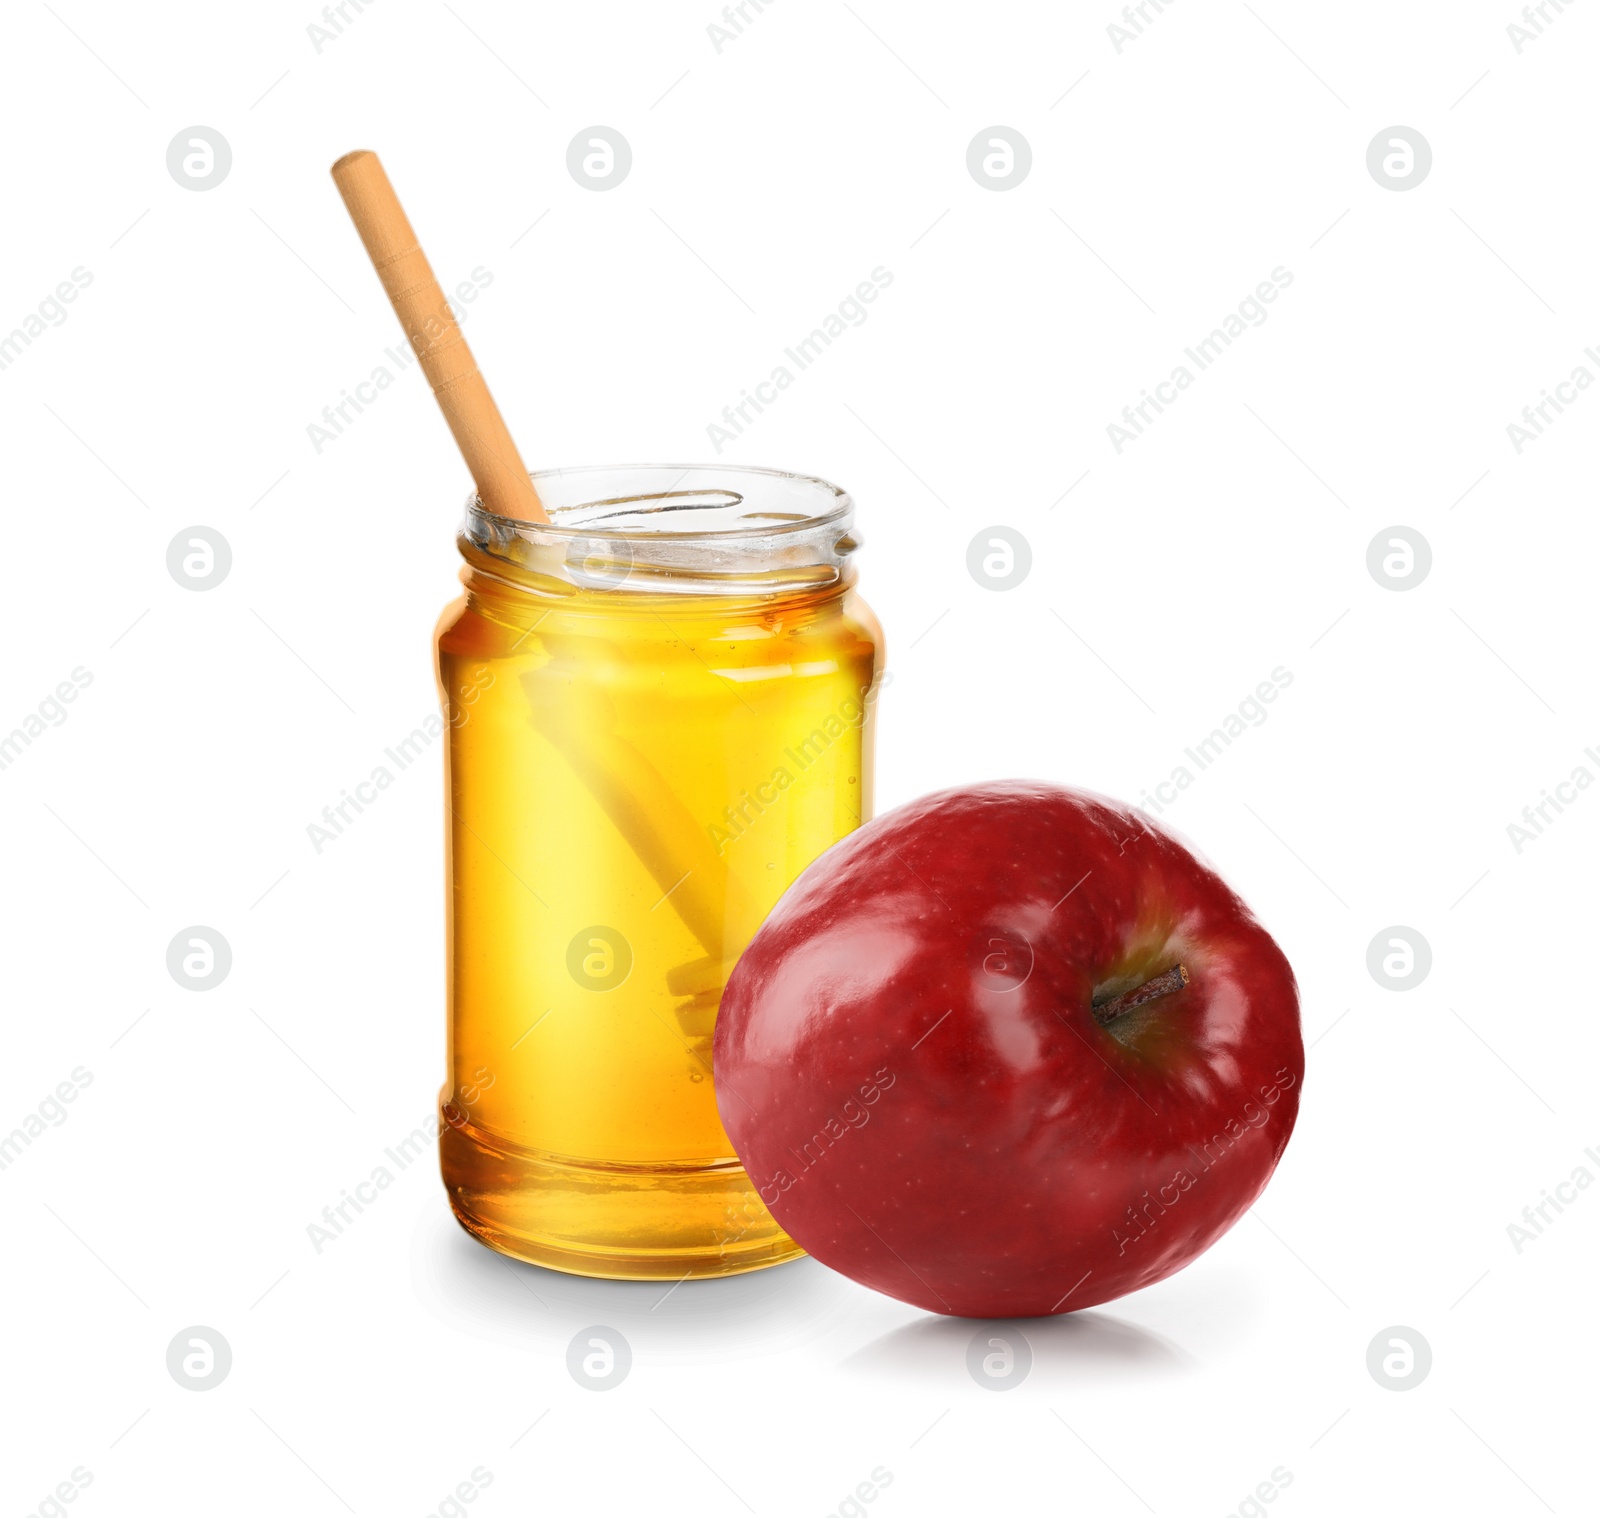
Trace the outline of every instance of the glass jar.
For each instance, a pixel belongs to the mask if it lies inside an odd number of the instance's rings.
[[[722,987],[740,953],[784,890],[817,855],[872,815],[873,708],[881,673],[881,629],[855,591],[853,501],[826,481],[776,471],[716,466],[620,466],[534,474],[551,525],[507,520],[470,501],[459,539],[466,595],[446,610],[437,633],[437,671],[448,727],[448,1076],[441,1092],[441,1168],[452,1206],[463,1227],[493,1248],[526,1261],[591,1276],[670,1279],[731,1273],[778,1263],[801,1253],[766,1211],[722,1130],[712,1088],[712,1031]]]

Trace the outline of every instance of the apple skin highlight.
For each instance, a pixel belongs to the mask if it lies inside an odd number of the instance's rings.
[[[1145,815],[1100,797],[1039,782],[1004,781],[934,793],[873,821],[829,849],[790,887],[739,961],[722,999],[713,1048],[719,1112],[741,1161],[781,1226],[818,1260],[865,1285],[933,1312],[982,1318],[1042,1316],[1086,1308],[1159,1281],[1195,1259],[1239,1219],[1269,1181],[1295,1124],[1304,1069],[1296,979],[1282,951],[1220,877]],[[1117,1014],[1113,1001],[1153,981],[1160,994]]]

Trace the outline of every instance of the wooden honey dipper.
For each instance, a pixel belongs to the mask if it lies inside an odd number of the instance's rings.
[[[710,1035],[721,985],[731,964],[725,935],[728,918],[752,930],[759,915],[742,886],[707,842],[697,823],[642,754],[609,731],[605,721],[576,724],[542,704],[543,690],[525,674],[536,727],[561,752],[666,893],[679,915],[707,952],[707,958],[676,968],[668,977],[672,995],[690,998],[677,1009],[691,1055],[709,1070]],[[470,471],[483,506],[500,517],[547,524],[550,519],[376,153],[358,149],[333,163],[331,174]]]
[[[358,149],[333,163],[331,174],[473,478],[482,504],[496,516],[547,524],[549,519],[509,432],[376,153]]]

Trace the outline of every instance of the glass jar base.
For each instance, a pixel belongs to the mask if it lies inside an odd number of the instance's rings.
[[[440,1129],[441,1169],[453,1212],[463,1228],[477,1240],[511,1258],[572,1274],[609,1279],[670,1280],[730,1275],[781,1264],[805,1253],[773,1220],[741,1167],[731,1161],[703,1166],[586,1165],[510,1146],[468,1123],[443,1123]]]

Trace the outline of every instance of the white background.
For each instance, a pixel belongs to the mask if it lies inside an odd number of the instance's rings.
[[[93,1082],[0,1176],[5,1222],[0,1487],[20,1515],[85,1466],[73,1513],[428,1514],[483,1466],[472,1513],[829,1514],[883,1466],[874,1513],[1233,1514],[1281,1466],[1275,1514],[1591,1512],[1594,1190],[1517,1251],[1506,1229],[1599,1146],[1592,932],[1600,795],[1588,790],[1518,853],[1506,828],[1600,744],[1593,676],[1595,393],[1517,453],[1505,428],[1600,343],[1594,276],[1594,10],[1570,6],[1518,53],[1506,3],[1174,3],[1118,53],[1112,4],[925,7],[902,0],[777,0],[717,52],[711,1],[525,8],[486,0],[376,0],[316,51],[312,5],[27,3],[7,11],[0,334],[82,265],[93,281],[0,375],[6,487],[0,730],[10,731],[80,665],[93,682],[0,776],[5,898],[3,1133],[82,1065]],[[723,457],[818,472],[855,492],[866,537],[862,588],[885,622],[893,682],[880,707],[879,810],[941,785],[1039,775],[1137,800],[1279,665],[1293,685],[1165,814],[1252,902],[1299,972],[1310,1058],[1298,1133],[1255,1213],[1187,1272],[1135,1296],[1029,1330],[1034,1373],[1001,1395],[968,1377],[970,1325],[930,1319],[808,1263],[671,1294],[510,1268],[454,1228],[430,1157],[318,1256],[305,1229],[430,1111],[442,1070],[441,824],[434,754],[318,857],[305,827],[435,706],[428,639],[454,584],[464,470],[414,369],[319,454],[306,429],[401,338],[326,172],[351,147],[379,149],[443,281],[493,274],[465,329],[531,465],[712,457],[706,427],[880,264],[891,288]],[[1120,455],[1105,428],[1280,265],[1294,277],[1268,315]],[[634,1370],[614,1392],[579,1389],[563,1363],[573,1333],[598,1322],[630,1338]],[[168,976],[167,943],[195,923],[231,942],[232,974],[201,995]],[[174,1384],[165,1346],[196,1323],[232,1344],[231,1375],[203,1395]],[[605,194],[568,175],[567,143],[595,123],[627,136],[633,171]],[[1002,594],[968,576],[967,544],[994,523],[1028,538],[1033,572]],[[997,123],[1028,138],[1032,173],[998,194],[968,174],[968,142]],[[228,579],[198,594],[167,573],[168,542],[200,523],[232,545]],[[232,172],[199,194],[168,174],[168,142],[196,123],[228,139]],[[1403,1394],[1368,1375],[1368,1342],[1394,1324],[1429,1341],[1432,1373]],[[1432,974],[1404,994],[1375,983],[1366,949],[1391,924],[1432,944]],[[1398,123],[1432,144],[1428,179],[1397,193],[1368,173],[1368,142]],[[1398,594],[1368,573],[1368,543],[1398,523],[1432,545],[1428,579]]]

